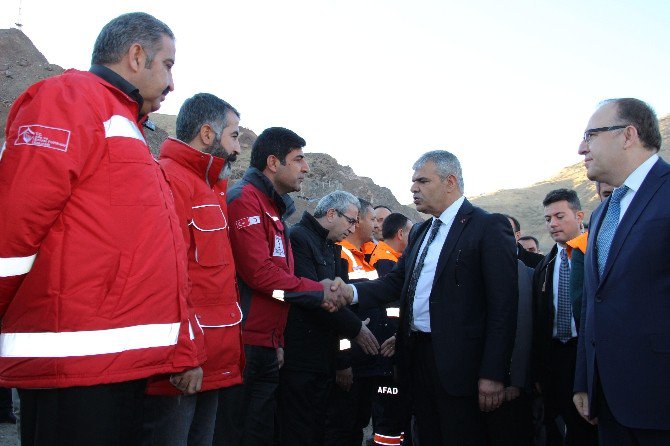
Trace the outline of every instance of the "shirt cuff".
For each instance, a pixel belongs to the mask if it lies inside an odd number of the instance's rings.
[[[358,304],[358,295],[356,287],[354,285],[350,284],[353,290],[353,295],[352,304]]]

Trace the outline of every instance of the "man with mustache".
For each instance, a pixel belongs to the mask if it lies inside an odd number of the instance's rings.
[[[101,31],[93,47],[92,66],[88,72],[70,70],[29,87],[15,102],[8,115],[5,146],[0,155],[0,234],[0,315],[3,329],[0,338],[0,386],[18,388],[21,400],[21,436],[23,445],[137,445],[146,380],[153,375],[189,373],[195,386],[198,382],[202,334],[187,310],[188,276],[183,240],[169,187],[159,166],[152,157],[142,130],[149,113],[158,110],[166,95],[174,89],[171,70],[175,60],[175,37],[167,25],[146,13],[128,13],[111,20]]]
[[[242,401],[237,409],[242,418],[242,445],[272,445],[276,402],[275,396],[279,380],[279,369],[283,363],[284,329],[286,325],[290,304],[316,309],[321,308],[334,312],[346,303],[337,287],[345,284],[340,280],[325,279],[320,282],[296,276],[292,249],[284,221],[296,210],[289,192],[298,192],[309,169],[302,149],[306,144],[305,140],[288,128],[272,127],[263,131],[254,142],[251,153],[250,165],[242,179],[231,188],[227,196],[231,230],[231,238],[240,288],[240,301],[244,315],[243,338],[246,362]]]
[[[239,299],[235,278],[235,268],[230,244],[225,194],[232,164],[240,152],[240,116],[237,110],[225,101],[211,94],[199,93],[185,101],[178,114],[176,124],[177,139],[167,139],[161,147],[159,162],[167,175],[174,198],[176,209],[188,256],[188,269],[191,286],[189,305],[199,324],[204,333],[207,359],[202,368],[203,374],[201,387],[187,372],[180,375],[158,377],[150,382],[145,407],[144,435],[146,445],[177,446],[188,444],[192,446],[212,444],[220,389],[241,384],[243,364],[240,327],[242,316],[238,303]],[[220,397],[224,398],[230,393],[222,392]]]

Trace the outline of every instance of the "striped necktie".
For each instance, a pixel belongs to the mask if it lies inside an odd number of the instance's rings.
[[[629,189],[625,184],[613,191],[610,200],[607,211],[597,237],[597,251],[598,269],[600,277],[603,276],[612,241],[620,220],[621,200]]]

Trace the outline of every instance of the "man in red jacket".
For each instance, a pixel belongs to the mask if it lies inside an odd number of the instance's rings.
[[[167,139],[161,147],[159,163],[166,172],[175,201],[176,208],[188,254],[188,269],[191,286],[189,304],[205,334],[207,360],[202,367],[204,375],[200,392],[192,395],[181,395],[170,383],[177,384],[176,378],[158,378],[150,382],[145,408],[145,444],[164,446],[176,445],[207,446],[212,444],[220,389],[242,383],[243,359],[240,328],[242,317],[235,278],[235,268],[230,245],[225,193],[232,163],[240,152],[239,112],[228,103],[211,94],[200,93],[187,100],[182,106],[177,117],[176,130],[177,139]]]
[[[242,405],[239,409],[243,419],[242,445],[271,445],[273,440],[275,397],[283,355],[284,334],[290,303],[307,307],[335,310],[344,304],[337,286],[327,279],[320,282],[294,276],[294,262],[289,238],[283,220],[294,211],[295,207],[288,193],[300,190],[302,182],[309,169],[302,150],[306,141],[289,129],[276,127],[264,130],[253,144],[250,165],[243,178],[232,187],[227,198],[230,220],[231,238],[240,288],[240,299],[244,315],[243,336],[246,364],[244,372],[244,393]]]
[[[183,238],[167,182],[160,168],[151,155],[142,130],[147,114],[157,109],[173,87],[171,68],[175,61],[175,43],[172,31],[163,23],[146,13],[129,13],[112,20],[102,30],[95,43],[90,72],[71,70],[33,85],[15,101],[9,113],[0,165],[0,297],[2,332],[0,336],[0,386],[18,387],[21,400],[21,436],[23,445],[136,445],[146,378],[154,375],[179,373],[196,368],[204,358],[195,342],[203,341],[202,332],[187,308],[188,278]],[[198,368],[186,384],[180,375],[178,385],[187,391],[198,383]]]

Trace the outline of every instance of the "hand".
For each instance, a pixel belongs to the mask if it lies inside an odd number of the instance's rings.
[[[518,387],[510,386],[511,387],[506,387],[504,393],[505,401],[511,401],[517,398],[520,394],[520,390]]]
[[[539,382],[535,382],[534,385],[534,390],[535,394],[539,396],[542,395],[542,388],[540,383]]]
[[[504,387],[502,383],[484,378],[480,378],[479,383],[479,406],[481,411],[489,412],[498,408],[502,403],[504,399]]]
[[[353,372],[351,367],[343,370],[336,370],[336,382],[339,387],[344,391],[349,392],[353,383]]]
[[[332,291],[337,291],[332,288],[339,284],[339,289],[342,296],[345,300],[347,305],[351,304],[353,300],[354,293],[353,292],[353,286],[344,282],[340,277],[336,277],[331,288]]]
[[[201,390],[203,375],[202,367],[197,367],[177,374],[173,374],[170,378],[171,384],[185,394],[189,395],[197,393]]]
[[[394,335],[384,341],[381,346],[381,355],[385,357],[391,357],[395,354],[396,336]]]
[[[588,422],[593,425],[597,425],[597,418],[591,419],[589,417],[590,413],[589,408],[588,396],[586,392],[578,392],[573,395],[573,401],[577,410],[582,417]]]
[[[340,283],[343,283],[340,278],[339,282],[328,279],[325,279],[320,282],[323,286],[324,297],[321,306],[325,310],[331,312],[335,312],[346,304],[345,300],[342,296],[340,290]]]
[[[354,340],[362,349],[365,353],[371,355],[375,355],[379,353],[379,344],[377,340],[370,330],[367,328],[367,324],[371,321],[368,317],[366,320],[361,322],[361,328],[358,334],[354,339]]]
[[[278,368],[281,369],[284,364],[284,349],[281,347],[277,347],[276,349],[276,353],[278,364]]]

